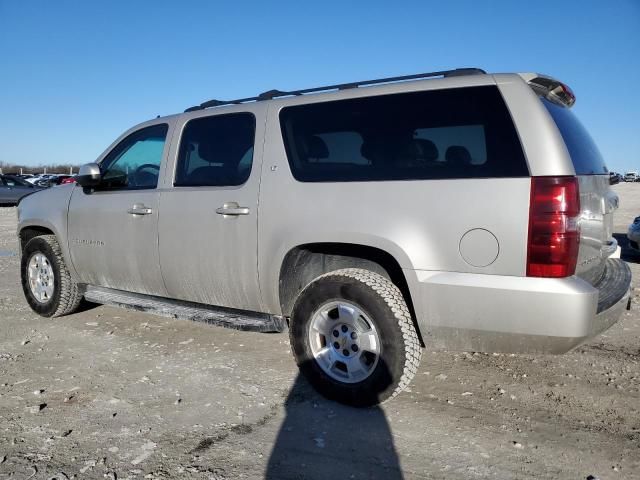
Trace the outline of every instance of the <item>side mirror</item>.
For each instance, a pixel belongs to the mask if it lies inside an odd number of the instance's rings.
[[[80,167],[79,173],[76,179],[77,184],[83,187],[94,187],[99,185],[101,181],[101,174],[99,165],[95,163],[90,163],[84,165]]]

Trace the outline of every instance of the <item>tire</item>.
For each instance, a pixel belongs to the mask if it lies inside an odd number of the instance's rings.
[[[292,351],[301,372],[320,394],[328,398],[348,405],[360,407],[374,406],[396,396],[409,384],[417,370],[421,355],[421,346],[408,308],[401,292],[391,281],[376,273],[362,269],[348,268],[327,273],[317,278],[304,288],[295,302],[290,323],[290,340]]]
[[[61,249],[54,235],[42,235],[29,240],[22,253],[21,264],[21,278],[23,291],[26,299],[33,311],[44,317],[57,317],[70,314],[78,310],[83,297],[77,285],[72,279],[64,261]],[[47,286],[42,288],[46,290],[40,298],[36,298],[36,287],[32,287],[29,271],[31,265],[44,270],[43,279]],[[50,273],[54,275],[51,283]]]

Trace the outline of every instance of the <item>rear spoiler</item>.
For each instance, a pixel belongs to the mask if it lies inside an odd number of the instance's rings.
[[[569,108],[575,104],[576,100],[575,95],[569,86],[551,77],[544,75],[532,73],[519,74],[537,94],[556,104]]]

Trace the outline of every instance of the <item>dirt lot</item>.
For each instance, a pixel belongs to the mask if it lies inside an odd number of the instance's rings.
[[[606,334],[564,356],[537,356],[424,352],[422,365],[409,390],[379,409],[353,410],[319,398],[296,374],[286,335],[244,333],[106,307],[100,307],[54,321],[31,314],[19,287],[15,209],[0,209],[0,479],[100,478],[293,479],[505,478],[586,478],[590,475],[603,479],[640,478],[640,314],[637,306]],[[614,187],[621,197],[621,208],[616,219],[616,231],[623,234],[633,217],[640,214],[640,184],[624,184]],[[630,262],[638,286],[640,275],[639,259],[625,250],[623,257]]]

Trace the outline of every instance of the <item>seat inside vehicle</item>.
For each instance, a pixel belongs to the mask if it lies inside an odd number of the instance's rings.
[[[246,145],[216,137],[207,137],[199,142],[197,146],[198,161],[190,162],[189,165],[202,164],[188,172],[180,183],[184,185],[202,186],[207,185],[213,186],[235,184],[237,179],[245,177],[248,169],[250,169],[253,149],[253,145]]]
[[[467,166],[472,164],[472,159],[471,155],[469,151],[466,147],[457,145],[453,145],[448,147],[445,154],[445,158],[446,162],[452,166],[456,167],[460,167]]]

